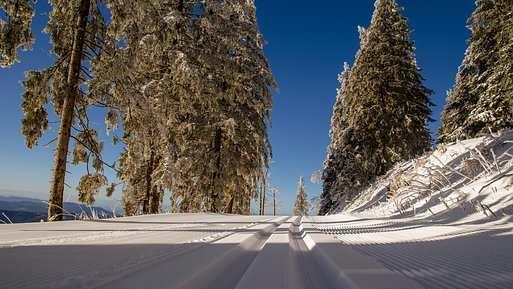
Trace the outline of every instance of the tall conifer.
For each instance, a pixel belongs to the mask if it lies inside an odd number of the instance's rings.
[[[323,188],[320,205],[320,214],[325,214],[334,205],[335,199],[335,187],[338,173],[344,168],[340,166],[342,163],[338,153],[343,141],[343,133],[347,126],[346,116],[344,112],[345,107],[344,100],[345,87],[350,76],[351,69],[348,63],[344,63],[344,70],[339,76],[340,87],[337,90],[337,95],[332,114],[330,132],[330,142],[327,150],[327,154],[322,174]]]
[[[336,178],[330,194],[331,204],[321,206],[321,213],[325,213],[335,206],[342,207],[360,192],[374,178],[383,174],[398,161],[409,159],[422,153],[430,147],[431,141],[427,125],[431,111],[429,97],[431,91],[422,84],[423,80],[415,59],[413,44],[410,39],[410,32],[407,22],[395,0],[377,0],[370,27],[366,29],[360,29],[361,46],[344,90],[345,122],[346,127],[341,135],[339,144],[333,148],[333,154],[339,162],[336,171]]]
[[[90,126],[88,115],[88,107],[99,103],[83,88],[90,76],[90,72],[86,62],[92,61],[102,53],[102,47],[105,23],[101,10],[101,0],[51,0],[52,10],[49,17],[49,21],[45,31],[50,34],[56,60],[49,68],[39,71],[29,71],[23,83],[25,90],[23,97],[22,108],[24,115],[22,122],[22,131],[25,137],[26,143],[29,148],[36,146],[41,136],[48,127],[47,102],[51,101],[55,113],[59,118],[59,126],[54,161],[54,166],[49,197],[48,220],[61,220],[63,216],[62,211],[65,180],[70,140],[74,140],[72,164],[86,163],[87,173],[81,178],[77,189],[79,193],[79,200],[90,205],[94,202],[94,196],[103,186],[107,185],[107,180],[103,173],[104,163],[101,156],[103,144],[99,139],[97,131]],[[91,165],[94,171],[88,170]],[[112,192],[111,188],[108,193]]]
[[[420,72],[415,60],[413,44],[410,39],[410,33],[406,20],[401,14],[401,9],[394,0],[376,0],[376,9],[370,26],[366,33],[366,39],[351,74],[348,87],[348,118],[349,126],[361,132],[362,139],[361,143],[365,148],[362,156],[362,165],[368,168],[371,176],[383,174],[396,162],[416,156],[430,147],[431,141],[427,125],[431,111],[429,98],[430,90],[423,86]]]
[[[132,7],[127,8],[122,1],[112,1],[110,6],[114,15],[109,32],[116,41],[111,41],[117,54],[105,58],[96,67],[97,81],[95,91],[100,94],[113,95],[113,102],[121,108],[125,132],[124,142],[128,144],[121,160],[127,207],[132,211],[140,211],[138,204],[147,202],[147,194],[141,196],[137,187],[151,182],[137,181],[147,179],[159,187],[171,191],[173,208],[188,212],[210,211],[249,214],[250,200],[265,190],[266,169],[271,154],[266,129],[272,103],[270,90],[274,83],[267,61],[263,53],[263,40],[257,28],[254,1],[185,1],[181,0],[155,1],[134,1]],[[160,160],[158,167],[150,177],[144,175],[148,167],[133,151],[144,151],[150,159],[153,152]],[[118,42],[126,44],[116,48]]]
[[[442,115],[442,122],[438,137],[438,142],[446,142],[475,137],[487,133],[513,127],[513,109],[511,105],[512,92],[511,67],[513,66],[510,55],[512,42],[511,34],[512,4],[511,0],[481,0],[476,2],[476,9],[468,21],[471,32],[471,36],[464,60],[458,72],[453,90],[449,93],[446,106]]]

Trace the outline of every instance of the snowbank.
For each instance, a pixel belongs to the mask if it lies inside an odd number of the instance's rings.
[[[507,131],[502,133],[448,144],[439,145],[434,151],[416,159],[398,164],[384,176],[380,178],[365,191],[353,202],[345,208],[345,212],[358,216],[403,218],[410,217],[437,220],[453,221],[471,218],[476,219],[501,219],[501,217],[513,215],[513,131]]]

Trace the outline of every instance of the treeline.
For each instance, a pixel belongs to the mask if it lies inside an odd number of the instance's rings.
[[[333,110],[330,135],[331,140],[324,165],[320,214],[325,214],[349,203],[377,177],[384,174],[397,162],[413,158],[431,149],[432,141],[427,127],[431,113],[430,90],[422,84],[423,79],[416,61],[407,21],[395,0],[376,0],[373,18],[368,29],[360,28],[360,47],[353,65],[345,64],[344,71],[338,76],[341,83]],[[444,143],[475,137],[513,127],[513,28],[513,0],[478,0],[476,4],[476,10],[467,22],[472,34],[464,60],[459,70],[454,88],[449,92],[446,106],[442,116],[437,142]]]
[[[206,1],[192,0],[49,0],[52,7],[45,32],[50,35],[55,62],[46,69],[27,72],[24,82],[22,130],[29,148],[35,147],[49,127],[48,115],[52,109],[59,122],[49,202],[49,220],[62,220],[62,205],[67,163],[84,164],[86,170],[77,187],[80,201],[91,205],[100,191],[104,189],[109,197],[121,185],[123,193],[123,204],[126,215],[156,213],[160,211],[165,191],[171,193],[171,206],[173,212],[217,212],[249,214],[251,200],[265,193],[267,170],[271,153],[267,130],[272,103],[271,89],[276,85],[263,50],[264,41],[258,29],[253,0]],[[30,30],[34,4],[32,0],[1,0],[0,6],[7,18],[0,28],[0,63],[4,68],[18,61],[17,48],[30,48],[34,38]],[[99,109],[105,112],[105,124],[114,144],[120,143],[123,149],[117,161],[109,164],[102,157],[103,145],[99,131],[90,120],[91,111]],[[121,183],[109,183],[104,171],[107,167],[114,170]]]

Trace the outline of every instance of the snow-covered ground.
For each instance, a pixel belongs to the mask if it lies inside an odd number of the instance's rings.
[[[304,217],[236,216],[201,214],[143,216],[94,222],[86,221],[5,225],[0,226],[0,288],[189,288],[240,288],[255,289],[292,288],[296,289],[329,288],[513,288],[513,226],[504,218],[491,223],[475,220],[455,225],[415,219],[362,218],[349,215],[337,215],[322,217]]]
[[[318,223],[317,228],[341,241],[344,245],[376,259],[388,269],[402,273],[427,288],[513,288],[513,130],[499,134],[440,146],[435,151],[415,160],[399,164],[364,193],[341,214],[314,218]]]
[[[0,288],[12,289],[21,288],[141,288],[248,289],[377,288],[404,289],[427,288],[513,288],[513,196],[511,186],[512,132],[500,136],[476,139],[442,147],[433,153],[417,160],[399,165],[364,194],[345,213],[319,217],[287,217],[198,214],[164,214],[95,221],[75,221],[0,225]]]

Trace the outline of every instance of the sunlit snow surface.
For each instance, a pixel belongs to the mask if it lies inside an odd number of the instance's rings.
[[[418,189],[402,188],[391,198],[382,198],[382,187],[387,185],[386,178],[365,194],[344,213],[320,217],[288,217],[199,214],[165,214],[96,221],[75,221],[0,225],[0,288],[139,288],[150,289],[187,288],[290,289],[333,288],[388,288],[392,289],[443,288],[513,288],[513,202],[510,172],[510,134],[494,138],[481,138],[450,145],[426,157],[428,161],[419,161],[404,173],[418,181],[426,180],[427,167],[444,167],[445,177],[453,181],[435,190],[420,195]],[[493,150],[497,161],[482,162],[488,167],[470,177],[456,176],[464,161],[469,159],[469,151],[478,148],[483,152]],[[494,160],[491,151],[485,158]]]

